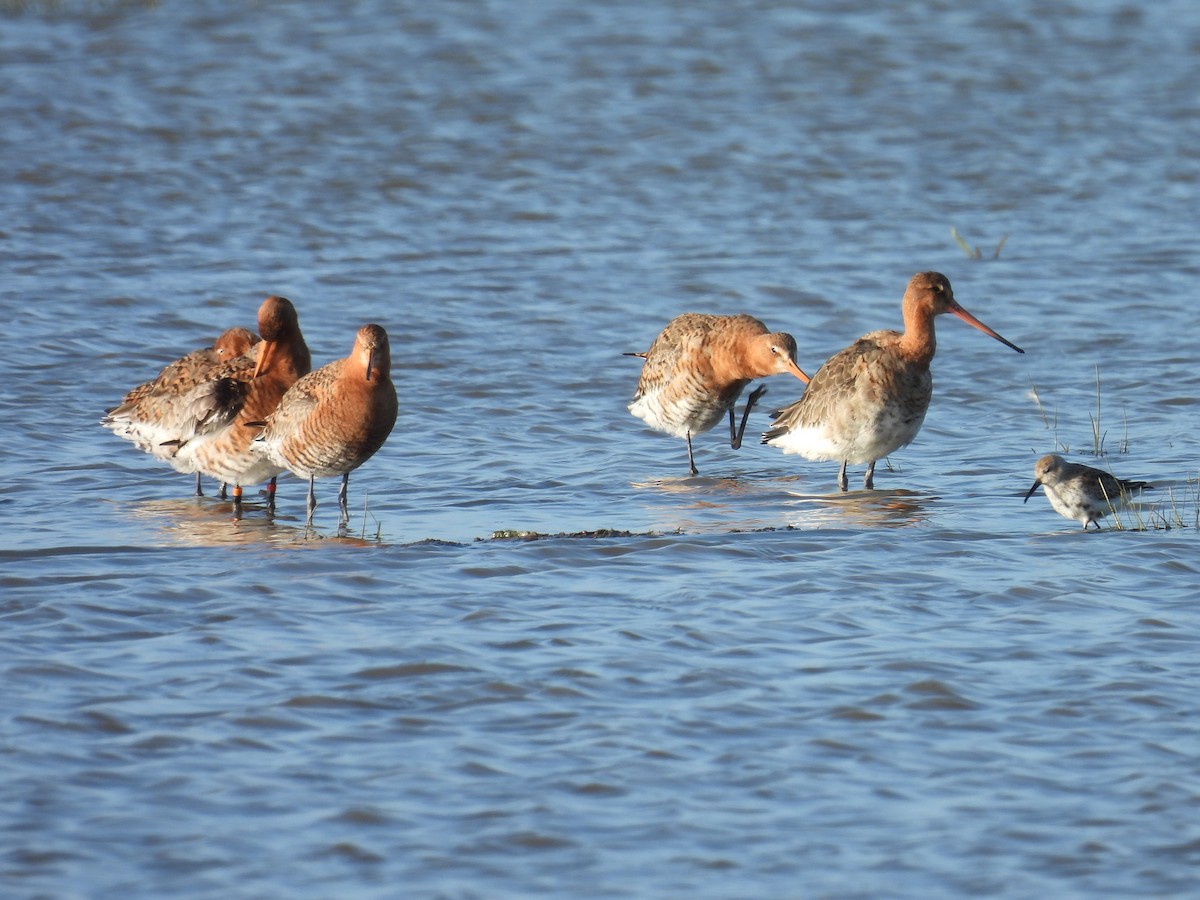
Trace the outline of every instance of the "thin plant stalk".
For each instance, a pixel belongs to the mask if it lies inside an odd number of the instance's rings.
[[[1095,415],[1090,417],[1091,421],[1093,436],[1093,455],[1099,457],[1103,455],[1103,446],[1106,433],[1101,431],[1101,397],[1099,368],[1097,364],[1096,369],[1096,411]]]

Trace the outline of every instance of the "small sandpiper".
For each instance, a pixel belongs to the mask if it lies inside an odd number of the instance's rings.
[[[1134,494],[1153,486],[1144,481],[1123,480],[1099,469],[1067,461],[1057,454],[1049,454],[1039,459],[1035,465],[1035,482],[1025,496],[1026,503],[1039,486],[1043,487],[1053,509],[1064,517],[1081,522],[1085,530],[1093,523],[1100,529],[1099,520],[1128,506]]]

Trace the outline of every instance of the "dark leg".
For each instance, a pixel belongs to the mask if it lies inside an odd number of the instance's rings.
[[[273,476],[270,480],[266,489],[267,497],[267,507],[269,512],[273,512],[275,509],[275,503],[277,484],[277,477]]]
[[[339,505],[341,512],[341,521],[346,524],[349,518],[348,511],[347,495],[348,487],[348,472],[344,472],[338,495]]]
[[[314,484],[315,480],[315,476],[310,475],[308,496],[307,499],[307,518],[310,525],[317,504]]]
[[[734,432],[734,413],[731,406],[729,413],[730,421],[731,448],[735,450],[740,448],[750,412],[756,403],[767,389],[764,384],[753,391],[748,397],[739,428]]]
[[[864,488],[870,490],[874,488],[873,480],[873,476],[875,465],[875,461],[871,461],[869,464],[864,477]]]
[[[196,474],[195,492],[195,496],[199,497],[203,497],[204,495],[202,487],[201,475],[198,471]]]
[[[687,447],[688,453],[690,474],[693,476],[697,476],[699,474],[694,462],[691,440],[691,436],[689,431],[686,439],[687,441]]]
[[[838,480],[839,490],[842,492],[848,492],[847,467],[847,460],[843,460],[840,468]]]
[[[242,499],[243,491],[241,485],[235,484],[232,490],[232,495],[235,519],[240,519],[242,512]]]
[[[221,500],[225,500],[227,497],[227,485],[225,482],[221,482],[221,483],[218,495]]]

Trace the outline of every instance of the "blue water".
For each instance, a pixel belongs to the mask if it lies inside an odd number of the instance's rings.
[[[1200,157],[1200,16],[1190,3],[1053,5],[681,3],[193,4],[166,3],[7,3],[0,14],[0,240],[8,276],[0,281],[0,673],[0,893],[7,897],[1193,897],[1200,867],[1199,375],[1195,363]],[[271,292],[292,298],[317,365],[348,354],[358,325],[379,321],[390,333],[402,414],[387,445],[350,479],[350,535],[337,536],[336,482],[320,483],[315,529],[304,528],[304,484],[283,478],[275,517],[254,501],[243,517],[98,426],[103,410],[166,363],[253,315]],[[806,372],[869,329],[897,326],[907,278],[927,268],[947,273],[963,306],[1028,352],[1021,357],[947,316],[939,324],[933,403],[918,440],[878,467],[875,492],[836,493],[837,466],[783,455],[751,438],[770,421],[759,411],[736,453],[716,430],[695,440],[700,477],[688,479],[683,445],[628,415],[641,351],[674,314],[749,312],[796,336]],[[1028,491],[1036,458],[1049,451],[1157,484],[1140,508],[1086,535]],[[775,378],[763,409],[795,400],[799,384]]]

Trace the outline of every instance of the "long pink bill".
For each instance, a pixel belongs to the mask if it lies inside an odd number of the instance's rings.
[[[793,361],[790,361],[789,372],[794,375],[807,385],[810,381],[810,377]]]
[[[1019,353],[1024,353],[1025,351],[1006,339],[976,318],[955,302],[949,307],[948,311],[965,322],[997,340]]]

